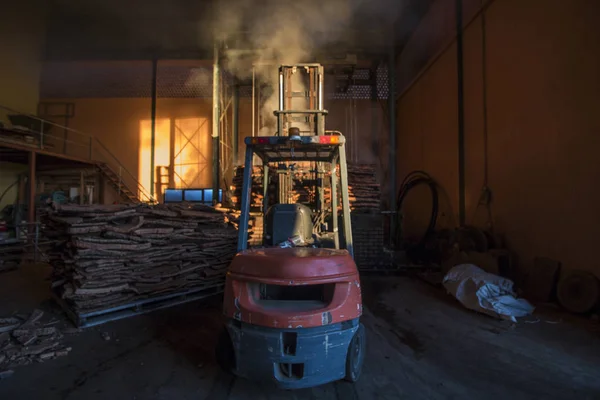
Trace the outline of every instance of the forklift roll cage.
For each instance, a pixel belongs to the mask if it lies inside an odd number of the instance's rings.
[[[277,136],[246,138],[245,166],[243,180],[240,223],[238,242],[238,252],[248,249],[248,229],[241,229],[248,226],[249,220],[251,197],[251,188],[254,154],[262,160],[263,168],[263,217],[267,212],[269,206],[268,197],[269,163],[290,161],[299,162],[316,162],[329,165],[331,178],[331,208],[335,248],[340,249],[340,241],[338,223],[337,179],[337,166],[339,166],[341,191],[342,219],[344,238],[347,250],[353,257],[353,249],[348,188],[348,179],[345,149],[345,138],[341,135],[331,135],[327,136],[302,136],[296,139]],[[321,179],[321,186],[318,191],[319,201],[323,202],[323,183]]]

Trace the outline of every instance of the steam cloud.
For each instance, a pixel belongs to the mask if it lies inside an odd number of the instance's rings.
[[[281,64],[291,64],[309,62],[314,60],[316,50],[337,43],[346,35],[359,11],[361,19],[368,18],[377,23],[384,31],[405,0],[264,0],[260,1],[246,0],[227,0],[219,3],[213,29],[218,38],[228,40],[236,38],[243,31],[249,48],[260,49],[257,58],[250,60],[242,56],[229,56],[226,61],[228,70],[241,79],[249,79],[252,73],[252,63],[255,63],[256,78],[272,87],[277,88],[277,66]],[[264,102],[264,106],[260,111],[264,127],[270,130],[275,126],[275,118],[272,112],[279,106],[276,89]]]

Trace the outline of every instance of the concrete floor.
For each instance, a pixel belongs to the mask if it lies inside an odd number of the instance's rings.
[[[600,323],[548,310],[516,325],[465,310],[455,301],[440,290],[419,281],[406,278],[364,278],[363,283],[366,310],[363,321],[367,328],[368,340],[367,356],[361,380],[356,385],[340,382],[312,389],[288,392],[275,390],[224,374],[214,365],[213,350],[220,321],[219,298],[206,304],[194,303],[100,326],[66,337],[66,343],[74,348],[69,356],[17,369],[12,377],[0,383],[0,399],[340,399],[445,399],[449,398],[548,399],[600,399]],[[36,307],[61,315],[59,311],[48,298],[43,266],[30,266],[18,271],[0,275],[0,315],[30,311]],[[111,339],[107,342],[102,336],[108,333]]]

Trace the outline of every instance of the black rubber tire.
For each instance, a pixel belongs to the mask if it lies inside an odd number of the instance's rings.
[[[364,362],[366,350],[366,332],[362,323],[360,323],[358,329],[351,341],[348,350],[346,361],[346,374],[344,380],[354,383],[359,380]]]
[[[216,346],[215,351],[216,360],[219,366],[226,372],[231,373],[235,367],[235,354],[232,342],[229,334],[227,329],[223,328],[219,335]]]

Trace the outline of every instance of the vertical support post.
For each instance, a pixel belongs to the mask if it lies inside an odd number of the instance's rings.
[[[389,141],[388,145],[389,157],[388,167],[389,173],[389,207],[392,212],[390,215],[390,230],[389,234],[391,243],[395,243],[395,228],[397,221],[398,215],[394,213],[397,207],[396,200],[396,171],[396,134],[396,74],[396,59],[395,44],[393,43],[390,47],[388,65],[389,88],[388,92],[389,134]],[[392,26],[392,37],[395,37],[395,32]]]
[[[318,110],[322,111],[324,108],[324,70],[322,66],[319,66],[317,72],[317,102]],[[317,135],[325,135],[325,114],[318,113],[316,119],[317,117]]]
[[[284,136],[283,133],[284,121],[284,117],[282,113],[279,113],[277,117],[277,127],[278,125],[277,132],[277,136]]]
[[[29,154],[28,165],[29,169],[28,182],[28,221],[30,224],[35,223],[35,208],[36,186],[36,153],[32,150]],[[17,223],[21,223],[18,220]]]
[[[212,125],[212,142],[213,155],[212,172],[213,204],[217,204],[219,197],[220,178],[219,147],[220,102],[220,88],[219,51],[219,46],[218,41],[215,41],[214,46],[213,77],[213,102]]]
[[[339,236],[338,216],[337,193],[337,158],[331,164],[331,201],[333,224],[333,228],[335,249],[340,249]]]
[[[151,171],[150,184],[150,194],[152,198],[154,198],[155,176],[155,145],[156,123],[156,114],[157,92],[157,68],[158,60],[155,58],[153,58],[152,63],[152,71],[151,94],[151,142],[150,167]]]
[[[341,190],[342,204],[343,220],[344,236],[346,247],[352,257],[354,257],[351,221],[348,186],[348,176],[346,154],[345,144],[342,144],[339,149],[340,178]]]
[[[161,192],[163,181],[163,171],[162,166],[157,166],[156,169],[156,174],[155,191],[157,202],[161,202],[161,200],[164,201],[164,197],[162,200],[161,198],[162,190]]]
[[[281,66],[279,69],[279,105],[278,110],[282,112],[285,108],[284,103],[284,80],[283,69]],[[284,119],[283,114],[279,113],[277,116],[277,136],[283,136],[284,124]]]
[[[281,204],[287,204],[286,197],[286,192],[287,194],[286,187],[286,173],[281,172],[281,171],[278,164],[278,189],[277,187],[278,195],[278,203]]]
[[[34,248],[34,261],[37,262],[38,262],[39,258],[38,256],[39,256],[39,225],[37,222],[35,225],[35,233],[33,246]]]
[[[317,208],[319,211],[323,211],[325,207],[324,190],[324,164],[320,162],[316,162],[317,176],[317,189],[318,199]]]
[[[171,117],[170,124],[170,135],[169,158],[169,188],[175,188],[175,170],[174,172],[175,164],[175,150],[176,126],[175,119]]]
[[[263,160],[263,217],[263,238],[266,237],[266,223],[264,223],[266,214],[269,206],[268,190],[269,186],[269,166],[267,162]]]
[[[255,135],[255,113],[256,115],[255,108],[255,79],[255,68],[253,64],[252,69],[252,125],[251,136],[254,137]]]
[[[460,226],[464,226],[466,221],[465,183],[465,147],[464,130],[465,126],[464,105],[464,69],[463,46],[463,7],[462,0],[456,0],[456,20],[457,42],[457,71],[458,93],[457,99],[458,105],[458,178],[459,200],[459,220]]]
[[[260,136],[261,126],[262,128],[262,124],[261,111],[260,113],[261,108],[262,96],[262,91],[260,83],[257,88],[257,117],[257,124],[256,128],[257,136]]]
[[[281,111],[285,109],[284,104],[284,80],[283,69],[281,66],[279,69],[279,83],[278,87],[279,99],[279,105],[278,110]]]
[[[79,195],[80,193],[79,200],[79,204],[82,205],[84,204],[85,184],[84,179],[84,172],[82,171],[80,171],[80,182]]]
[[[239,161],[238,159],[239,157],[239,93],[240,89],[239,86],[236,82],[233,89],[232,112],[232,135],[233,159],[234,165],[237,165]]]
[[[269,173],[269,167],[268,163],[263,161],[263,214],[266,214],[269,204],[268,199],[268,195]]]
[[[251,201],[252,181],[253,157],[253,152],[251,146],[246,146],[245,163],[241,201],[241,210],[239,226],[238,240],[238,244],[237,248],[238,252],[247,249],[248,241],[248,230],[250,206]]]
[[[309,84],[307,90],[308,98],[309,102],[308,109],[313,110],[317,108],[316,105],[317,100],[315,95],[318,93],[318,90],[314,90],[315,86],[316,77],[315,76],[317,69],[312,67],[309,70]],[[313,122],[311,119],[311,123]]]
[[[323,102],[324,94],[324,69],[321,65],[318,68],[318,108],[319,110],[323,110],[324,106]]]
[[[308,72],[309,76],[309,84],[306,90],[306,92],[308,99],[308,109],[312,110],[316,109],[317,98],[316,97],[318,90],[315,90],[316,85],[317,77],[316,78],[317,68],[311,67]],[[319,135],[318,131],[318,127],[319,115],[317,114],[315,115],[311,115],[309,121],[309,127],[312,135]]]
[[[39,120],[41,121],[40,130],[40,149],[43,149],[44,145],[44,132],[43,134],[44,126],[44,122],[43,120]]]

